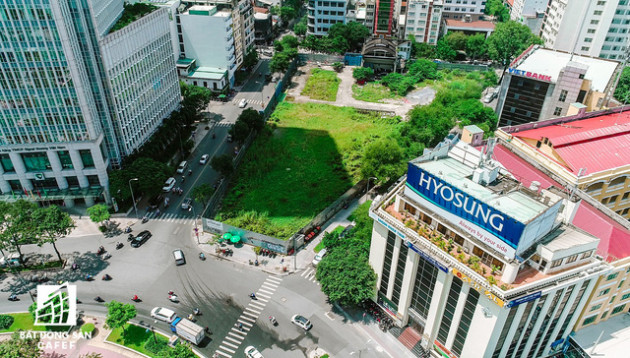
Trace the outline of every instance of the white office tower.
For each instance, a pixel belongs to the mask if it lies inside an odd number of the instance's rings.
[[[390,191],[373,202],[370,212],[374,222],[369,261],[377,274],[377,302],[405,332],[413,331],[417,340],[411,343],[417,349],[432,350],[446,357],[544,357],[560,349],[574,326],[600,275],[609,269],[594,253],[600,240],[567,223],[576,204],[566,199],[559,189],[540,190],[539,186],[524,187],[500,168],[500,164],[491,160],[493,143],[482,153],[451,136],[432,151],[409,163],[407,176],[392,187]],[[475,136],[484,136],[480,130]]]
[[[122,159],[145,142],[170,112],[178,106],[180,94],[169,35],[167,11],[148,7],[144,16],[123,26],[117,23],[124,11],[122,0],[69,0],[47,1],[7,0],[0,2],[0,97],[0,155],[2,200],[28,199],[72,206],[77,200],[90,205],[96,200],[109,198],[107,170],[120,165]],[[118,30],[110,31],[116,23]]]
[[[628,31],[630,30],[630,4],[628,0],[594,0],[590,1],[570,0],[551,0],[547,8],[547,12],[543,21],[541,35],[546,47],[578,54],[611,59],[624,59],[625,51],[629,43]]]

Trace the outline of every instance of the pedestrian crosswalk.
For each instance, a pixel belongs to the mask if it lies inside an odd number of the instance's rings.
[[[316,272],[315,268],[311,267],[308,267],[302,272],[300,276],[306,279],[319,285],[319,282],[315,279]]]
[[[246,336],[255,325],[257,320],[273,295],[282,282],[282,278],[273,276],[269,276],[255,293],[257,300],[251,300],[237,320],[235,324],[221,342],[213,357],[225,357],[230,358],[236,353]]]
[[[252,106],[259,107],[263,105],[264,105],[264,103],[262,99],[252,99],[243,97],[237,95],[232,101],[233,104],[238,105],[243,98],[245,98],[246,102],[247,102],[247,106]]]
[[[166,222],[183,223],[191,223],[192,225],[193,221],[192,215],[181,214],[171,213],[162,213],[162,211],[158,217],[157,211],[153,211],[146,214],[145,216],[151,220],[158,220]]]

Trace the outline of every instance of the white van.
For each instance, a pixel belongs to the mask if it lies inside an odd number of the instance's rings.
[[[179,165],[177,169],[177,173],[179,174],[183,174],[185,171],[187,167],[187,161],[182,161]]]
[[[177,316],[175,312],[169,309],[161,307],[155,307],[151,312],[151,317],[169,323],[173,322],[173,321]]]
[[[179,249],[173,251],[173,255],[175,260],[176,265],[182,265],[186,263],[185,258],[183,252]]]

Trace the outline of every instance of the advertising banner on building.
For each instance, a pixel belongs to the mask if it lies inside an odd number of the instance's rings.
[[[406,186],[420,197],[450,214],[447,218],[455,224],[470,232],[475,232],[479,238],[508,256],[514,257],[515,251],[525,227],[525,225],[504,213],[473,197],[409,162]],[[493,237],[501,240],[505,244],[493,242]]]

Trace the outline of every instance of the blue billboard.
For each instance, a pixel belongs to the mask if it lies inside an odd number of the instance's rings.
[[[502,212],[467,194],[411,163],[409,163],[408,168],[407,181],[406,185],[418,195],[450,213],[456,216],[475,224],[496,236],[513,248],[517,247],[521,236],[524,230],[525,225]]]

